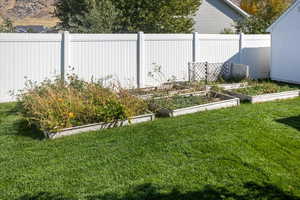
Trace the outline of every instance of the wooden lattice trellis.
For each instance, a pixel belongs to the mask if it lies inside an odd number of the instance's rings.
[[[213,82],[223,78],[229,77],[231,72],[231,66],[233,64],[228,62],[224,63],[216,63],[200,62],[197,62],[193,63],[189,63],[189,80],[193,82],[194,81],[200,81]]]

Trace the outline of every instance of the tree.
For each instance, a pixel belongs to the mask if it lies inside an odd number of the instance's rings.
[[[237,31],[238,32],[242,32],[248,34],[265,34],[266,32],[267,27],[272,24],[271,21],[263,19],[263,18],[256,16],[252,16],[248,18],[241,21],[238,21],[235,27]]]
[[[246,11],[248,13],[252,15],[257,13],[258,9],[258,5],[259,7],[258,2],[260,1],[256,0],[242,0],[241,3],[241,5],[240,5],[242,9]]]
[[[56,7],[55,14],[61,21],[58,26],[59,28],[73,32],[88,33],[111,33],[115,27],[114,24],[116,21],[117,14],[114,6],[110,0],[61,0],[56,3]]]
[[[282,11],[286,9],[289,5],[289,4],[293,2],[293,0],[242,0],[241,3],[241,8],[250,14],[255,15],[265,9],[269,9],[271,8],[272,10],[273,11],[268,14],[274,15],[278,15],[278,13],[282,13]]]
[[[32,28],[28,28],[26,32],[29,33],[38,33]]]
[[[55,15],[61,20],[60,26],[64,29],[80,32],[91,32],[90,29],[94,32],[135,32],[142,31],[150,33],[180,33],[191,32],[194,24],[193,17],[201,2],[201,0],[125,0],[60,0],[56,5]]]
[[[193,17],[201,3],[201,0],[135,0],[115,0],[114,2],[117,8],[121,11],[121,15],[119,19],[121,20],[120,27],[121,27],[120,31],[125,32],[134,32],[143,31],[147,33],[187,33],[192,31],[193,26],[194,22]]]
[[[257,34],[266,33],[266,29],[285,11],[290,4],[292,0],[242,0],[241,5],[242,8],[249,13],[253,15],[252,16],[244,20],[240,21],[236,24],[236,28],[238,31],[250,34]]]
[[[11,20],[7,19],[5,19],[3,24],[1,25],[0,26],[0,32],[7,32],[5,33],[14,32],[15,30]]]

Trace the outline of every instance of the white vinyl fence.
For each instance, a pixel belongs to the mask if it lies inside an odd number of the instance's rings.
[[[66,32],[54,34],[42,34],[0,33],[0,102],[11,101],[10,90],[16,91],[23,88],[26,79],[39,82],[47,78],[52,78],[56,76],[63,76],[69,73],[75,73],[81,78],[87,80],[104,78],[110,76],[117,80],[125,87],[146,87],[159,84],[147,74],[153,70],[155,66],[160,66],[164,76],[159,80],[164,81],[174,76],[178,81],[183,80],[188,80],[188,62],[207,62],[211,63],[230,62],[245,64],[249,65],[252,78],[263,78],[268,76],[269,72],[269,67],[270,35],[233,35],[195,34],[145,34],[141,33],[135,34],[70,34]]]

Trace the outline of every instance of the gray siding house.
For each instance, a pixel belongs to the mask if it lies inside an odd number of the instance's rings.
[[[194,30],[199,33],[206,34],[218,34],[222,32],[226,27],[226,29],[230,28],[230,29],[234,30],[233,26],[235,22],[244,18],[249,17],[249,14],[248,14],[240,8],[240,0],[202,0],[202,3],[195,17],[195,21]]]

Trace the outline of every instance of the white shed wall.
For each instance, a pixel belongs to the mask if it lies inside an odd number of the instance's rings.
[[[289,82],[294,83],[300,83],[300,4],[292,10],[284,17],[278,23],[272,30],[272,47],[271,60],[272,64],[271,71],[271,78],[274,80]]]

